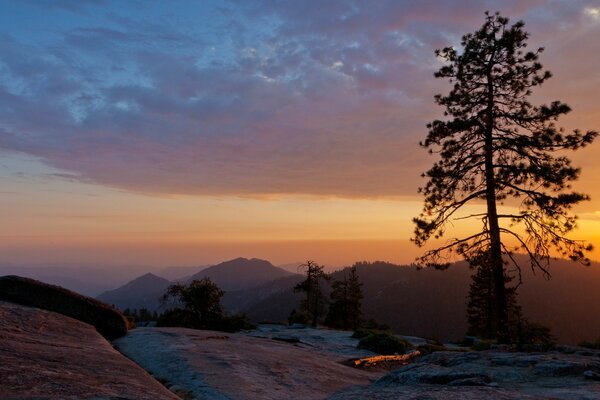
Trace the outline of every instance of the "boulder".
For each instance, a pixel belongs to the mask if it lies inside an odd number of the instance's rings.
[[[56,400],[61,399],[95,399],[178,400],[179,398],[163,386],[139,366],[119,353],[90,325],[57,313],[7,302],[0,302],[0,398],[17,400],[36,399]]]
[[[112,307],[95,299],[81,295],[61,287],[44,283],[33,279],[16,276],[2,276],[0,280],[0,300],[34,307],[62,314],[94,326],[101,335],[110,340],[118,338],[127,333],[127,321],[121,313]]]

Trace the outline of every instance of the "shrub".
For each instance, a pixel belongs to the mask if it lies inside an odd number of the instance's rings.
[[[492,345],[498,343],[494,340],[492,340],[483,339],[473,345],[472,348],[475,351],[481,351],[490,350]]]
[[[392,334],[391,330],[387,329],[387,330],[372,329],[366,328],[360,328],[355,331],[351,337],[357,339],[362,339],[370,335],[379,334]]]
[[[224,315],[218,318],[214,318],[207,322],[199,319],[196,314],[189,310],[173,309],[160,315],[156,324],[157,327],[181,327],[195,329],[202,329],[222,331],[231,333],[243,330],[255,329],[256,327],[248,321],[245,315],[239,314],[228,316]]]
[[[229,316],[224,316],[218,321],[216,323],[213,329],[217,330],[231,333],[236,332],[243,330],[249,330],[254,329],[257,327],[249,322],[245,314],[236,314]]]
[[[158,317],[156,324],[157,327],[182,327],[187,328],[198,329],[202,326],[199,319],[193,312],[186,310],[178,309],[174,309],[165,312]]]
[[[518,346],[520,350],[542,351],[546,351],[552,348],[556,343],[555,339],[551,332],[550,328],[543,325],[525,320],[522,324],[518,337]]]
[[[197,329],[218,330],[228,332],[235,332],[240,330],[256,328],[247,319],[245,315],[236,315],[228,316],[224,314],[220,301],[224,293],[209,277],[199,280],[194,280],[187,285],[181,284],[171,285],[162,298],[164,304],[171,298],[175,299],[177,303],[182,304],[184,309],[177,308],[169,311],[160,316],[157,321],[157,326],[164,327],[183,327]]]
[[[388,333],[374,333],[366,336],[361,339],[358,345],[358,348],[368,350],[379,354],[386,355],[401,354],[405,353],[406,349],[412,346],[405,340]]]
[[[437,351],[448,351],[448,348],[441,344],[440,344],[429,343],[417,346],[417,350],[418,350],[423,354],[430,354]]]
[[[220,302],[224,293],[217,285],[208,278],[204,278],[200,280],[194,280],[188,284],[176,284],[169,286],[166,293],[161,297],[164,305],[171,297],[184,306],[185,311],[192,313],[199,323],[198,328],[203,328],[208,329],[218,321],[222,319],[224,315]]]

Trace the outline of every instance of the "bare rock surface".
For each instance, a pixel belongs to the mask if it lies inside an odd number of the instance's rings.
[[[10,303],[0,302],[0,398],[5,399],[174,399],[179,398],[151,377],[147,372],[115,350],[92,326],[60,314]]]
[[[389,373],[373,384],[359,388],[353,388],[337,393],[332,399],[340,400],[369,399],[429,399],[433,400],[506,399],[588,400],[600,399],[600,383],[592,378],[600,372],[600,352],[575,352],[567,354],[563,352],[527,353],[492,351],[483,352],[435,352],[411,364]]]
[[[373,356],[377,354],[367,350],[357,348],[358,340],[351,337],[354,332],[331,329],[314,328],[297,325],[288,326],[276,324],[264,324],[258,326],[256,330],[248,332],[249,336],[283,341],[287,340],[296,342],[304,345],[317,352],[336,357],[355,358]]]
[[[33,279],[12,275],[0,277],[0,300],[21,304],[59,313],[76,319],[92,325],[105,337],[111,340],[127,334],[127,323],[123,315],[111,306],[89,297],[70,291],[59,286],[47,284]]]
[[[356,349],[356,340],[338,343],[337,348],[328,349],[324,342],[336,336],[324,338],[313,331],[293,332],[286,336],[281,332],[255,331],[252,335],[244,333],[226,334],[219,332],[194,330],[182,328],[138,328],[113,343],[120,351],[135,361],[160,380],[186,393],[190,398],[203,399],[324,399],[337,392],[355,385],[367,385],[384,374],[379,372],[355,369],[341,363],[349,358],[362,356],[365,352]],[[280,340],[285,338],[298,340]]]

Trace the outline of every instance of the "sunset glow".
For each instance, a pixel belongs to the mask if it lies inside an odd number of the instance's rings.
[[[412,219],[421,211],[422,199],[416,189],[425,182],[420,176],[435,159],[417,145],[426,136],[426,123],[442,116],[432,97],[449,88],[432,77],[439,65],[432,50],[460,41],[460,35],[479,27],[484,10],[499,10],[513,20],[524,19],[533,45],[547,48],[540,60],[555,76],[535,93],[534,103],[563,100],[574,110],[558,123],[568,129],[600,129],[600,13],[596,1],[478,1],[377,3],[352,5],[340,2],[207,1],[188,4],[156,3],[142,7],[116,2],[4,2],[0,20],[0,263],[71,262],[162,265],[205,265],[238,256],[266,258],[279,265],[311,259],[337,267],[361,260],[380,259],[409,264],[423,251],[411,243]],[[574,188],[592,196],[575,210],[581,220],[573,236],[587,240],[600,249],[600,141],[569,156],[583,171]],[[479,228],[456,223],[456,233]],[[600,260],[597,250],[589,258]]]

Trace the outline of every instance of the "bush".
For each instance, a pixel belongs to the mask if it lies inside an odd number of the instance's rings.
[[[477,351],[483,351],[490,350],[492,345],[498,343],[494,340],[483,339],[476,343],[472,346],[472,350]]]
[[[379,334],[392,334],[391,330],[384,330],[374,329],[364,328],[360,328],[355,331],[351,337],[357,339],[362,339],[370,335]]]
[[[355,330],[351,338],[362,339],[370,335],[381,334],[385,334],[392,335],[393,333],[389,325],[383,324],[378,323],[375,319],[371,318],[366,323],[364,326]]]
[[[157,327],[181,327],[188,328],[197,329],[201,328],[201,324],[199,319],[195,315],[193,312],[186,310],[178,309],[174,309],[165,312],[158,317],[156,324]]]
[[[448,351],[448,348],[441,344],[440,344],[429,343],[417,346],[417,350],[418,350],[423,354],[430,354],[437,351]]]
[[[208,278],[204,278],[200,280],[194,280],[188,284],[175,284],[168,287],[166,292],[162,297],[163,305],[171,298],[175,299],[178,304],[182,304],[185,310],[193,314],[200,324],[198,328],[210,329],[210,326],[215,324],[216,321],[220,321],[224,315],[220,302],[224,293],[217,285]]]
[[[181,327],[195,329],[201,329],[222,331],[231,333],[243,330],[248,330],[257,328],[248,321],[245,315],[239,314],[228,316],[223,316],[213,319],[207,323],[202,321],[192,312],[188,310],[177,309],[173,309],[162,314],[158,319],[156,325],[158,327]]]
[[[257,327],[249,322],[245,314],[236,314],[235,315],[227,316],[222,317],[221,320],[217,321],[215,325],[212,329],[231,333],[236,332],[243,330],[249,330],[254,329]]]
[[[412,346],[406,341],[388,333],[375,333],[366,336],[361,339],[358,345],[358,348],[368,350],[383,355],[404,354],[408,348]]]
[[[525,320],[522,324],[518,337],[518,346],[520,350],[537,351],[546,351],[552,348],[556,343],[555,339],[551,332],[550,328],[537,323],[531,322]]]
[[[183,305],[184,309],[177,308],[166,312],[157,319],[157,327],[183,327],[195,329],[217,330],[228,332],[234,332],[242,330],[256,328],[247,319],[245,315],[240,314],[229,316],[224,314],[220,301],[224,293],[219,287],[208,278],[194,280],[187,285],[181,284],[171,285],[163,296],[163,305],[169,298],[174,298],[178,303]]]

